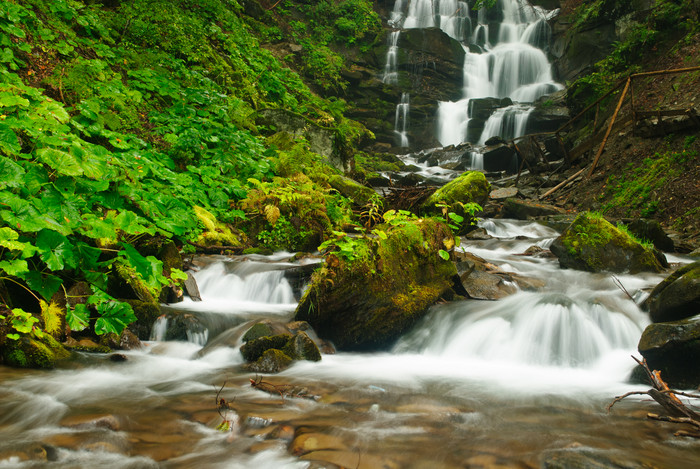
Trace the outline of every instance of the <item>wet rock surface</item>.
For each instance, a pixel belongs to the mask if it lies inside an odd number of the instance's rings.
[[[653,289],[649,296],[641,306],[648,310],[653,323],[675,321],[691,317],[700,314],[700,260],[679,268]]]

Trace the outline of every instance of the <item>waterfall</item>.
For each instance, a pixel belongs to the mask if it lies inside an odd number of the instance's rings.
[[[481,144],[493,136],[509,139],[523,135],[527,128],[527,121],[535,100],[564,88],[553,80],[550,65],[545,54],[551,38],[546,11],[540,7],[534,7],[525,0],[500,0],[490,9],[482,8],[475,15],[467,2],[452,0],[396,0],[389,24],[398,30],[391,33],[383,82],[391,84],[398,84],[396,65],[400,29],[425,28],[438,27],[451,37],[462,42],[465,52],[463,79],[463,95],[460,101],[438,103],[436,139],[444,146],[468,142]],[[470,100],[489,97],[511,99],[516,105],[497,109],[485,123],[481,118],[469,123],[475,117],[470,106]]]
[[[395,115],[395,132],[397,136],[397,142],[399,147],[409,147],[409,142],[407,134],[408,126],[408,117],[410,106],[410,95],[407,93],[402,93],[400,104],[397,105]]]
[[[391,33],[389,37],[389,45],[388,49],[384,75],[382,81],[388,84],[398,84],[397,58],[398,52],[398,42],[400,34],[400,30],[396,30]]]

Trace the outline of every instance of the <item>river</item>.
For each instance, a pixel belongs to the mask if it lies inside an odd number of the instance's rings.
[[[673,436],[675,426],[645,419],[646,412],[660,410],[648,399],[629,397],[608,414],[604,408],[617,394],[646,388],[626,383],[637,341],[648,319],[607,274],[560,270],[555,259],[520,256],[530,245],[548,246],[557,233],[538,224],[491,219],[481,223],[495,238],[484,241],[465,241],[463,248],[509,271],[546,282],[542,291],[520,291],[498,302],[467,300],[438,305],[389,352],[370,354],[348,353],[325,354],[320,362],[299,362],[278,375],[259,376],[243,371],[238,338],[254,318],[290,319],[295,307],[294,291],[281,272],[292,265],[285,253],[273,258],[203,258],[203,269],[197,274],[204,302],[186,302],[163,308],[169,314],[195,317],[200,328],[189,332],[187,341],[152,340],[140,351],[124,352],[117,362],[110,355],[86,354],[56,370],[23,370],[0,367],[0,467],[229,468],[291,468],[638,467],[680,468],[700,466],[700,443]],[[658,275],[620,275],[619,280],[638,302],[644,289],[663,279]],[[304,398],[268,394],[251,386],[251,379],[304,388]],[[154,337],[163,339],[169,327],[161,321],[154,326]],[[230,426],[226,432],[216,429],[225,417]],[[216,409],[221,398],[227,400],[229,409]]]

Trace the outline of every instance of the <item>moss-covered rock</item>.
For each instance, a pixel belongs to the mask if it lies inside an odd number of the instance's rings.
[[[290,339],[282,350],[287,355],[296,360],[321,361],[321,354],[319,349],[315,342],[304,332],[298,332]]]
[[[150,336],[150,332],[154,322],[161,314],[160,306],[157,301],[125,300],[120,300],[130,304],[138,320],[130,325],[129,328],[140,340],[149,340]]]
[[[217,220],[215,216],[202,207],[195,206],[194,210],[197,217],[204,227],[204,230],[197,239],[197,244],[204,246],[224,246],[236,248],[240,248],[244,246],[245,242],[245,238],[242,233],[234,232],[232,228]]]
[[[431,219],[409,220],[392,227],[386,227],[386,238],[355,238],[351,239],[352,259],[329,254],[323,268],[314,273],[310,286],[296,310],[295,319],[309,322],[320,337],[333,341],[339,350],[373,350],[387,347],[424,315],[428,308],[451,288],[456,270],[452,262],[443,260],[438,253],[440,249],[445,249],[445,242],[453,242],[452,233],[446,225]]]
[[[643,333],[638,346],[638,350],[646,360],[651,369],[660,370],[662,377],[671,387],[684,388],[694,388],[700,385],[700,344],[700,315],[693,318],[681,321],[650,324]]]
[[[328,181],[330,185],[344,196],[353,200],[354,203],[359,206],[365,206],[374,198],[381,198],[374,190],[359,183],[347,177],[337,175],[332,177]]]
[[[249,371],[259,373],[277,373],[285,369],[291,365],[294,360],[279,349],[268,349],[263,353],[261,357],[254,362],[246,364],[244,368]]]
[[[279,335],[258,337],[247,342],[240,348],[241,353],[247,361],[252,362],[258,360],[268,349],[283,349],[292,337],[291,334],[277,334]]]
[[[677,270],[656,286],[642,305],[643,309],[648,309],[652,322],[664,322],[680,320],[700,314],[700,260],[686,265]]]
[[[422,206],[422,210],[426,213],[439,213],[440,209],[436,208],[436,204],[446,204],[456,213],[463,215],[464,211],[461,208],[461,204],[476,203],[482,206],[487,202],[491,187],[483,173],[476,171],[467,171],[452,181],[440,188],[428,198]]]
[[[24,335],[16,340],[7,340],[4,345],[2,353],[6,365],[25,368],[53,368],[57,360],[68,358],[70,354],[61,344],[48,334],[44,334],[42,338],[37,338]]]
[[[652,249],[641,244],[627,233],[617,228],[599,215],[591,212],[583,212],[574,221],[551,246],[551,250],[559,259],[560,267],[569,268],[593,272],[604,271],[637,273],[642,271],[661,272],[663,268]]]

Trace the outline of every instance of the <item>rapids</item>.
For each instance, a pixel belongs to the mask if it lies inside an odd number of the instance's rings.
[[[193,334],[189,341],[150,341],[143,350],[123,353],[127,361],[111,361],[107,355],[85,355],[61,368],[48,371],[0,368],[0,467],[233,468],[389,467],[394,468],[525,467],[585,465],[589,467],[697,467],[700,463],[700,443],[673,437],[674,426],[646,420],[644,415],[658,408],[646,399],[629,398],[607,415],[604,408],[617,394],[646,388],[627,384],[639,335],[649,320],[607,275],[561,270],[554,259],[519,256],[531,245],[547,247],[557,233],[539,224],[502,220],[481,222],[494,239],[463,242],[464,248],[509,271],[546,282],[543,291],[521,291],[499,302],[467,300],[438,305],[389,352],[371,354],[341,353],[323,356],[322,362],[299,362],[280,374],[263,378],[270,383],[303,385],[316,399],[283,398],[251,388],[249,380],[259,378],[242,370],[239,336],[252,318],[292,318],[297,295],[282,273],[293,265],[287,253],[272,259],[203,258],[203,268],[196,274],[204,301],[164,306],[167,312],[206,318],[207,338]],[[639,302],[645,289],[661,280],[661,275],[621,275],[619,280]],[[231,409],[217,413],[218,398],[225,398]],[[230,431],[217,431],[224,415],[230,424]],[[165,334],[169,325],[160,323],[160,334]]]

